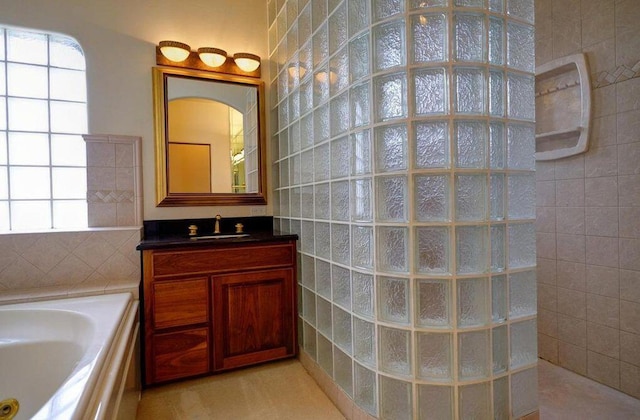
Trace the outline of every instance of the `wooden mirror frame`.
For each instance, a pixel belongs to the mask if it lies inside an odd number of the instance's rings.
[[[263,205],[267,203],[266,196],[266,137],[265,114],[264,82],[258,79],[249,77],[179,68],[173,68],[153,67],[153,88],[156,178],[156,206],[160,207],[169,206],[175,207],[186,206],[223,206],[246,205]],[[179,193],[169,192],[169,188],[167,164],[167,108],[168,104],[166,99],[167,81],[168,76],[178,76],[200,80],[216,81],[246,85],[257,88],[258,120],[257,156],[258,160],[258,193]]]

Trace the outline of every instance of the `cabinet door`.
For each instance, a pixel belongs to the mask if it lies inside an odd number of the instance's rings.
[[[265,271],[242,273],[212,277],[214,309],[214,370],[224,370],[295,355],[295,311],[293,275],[293,269],[278,269]]]
[[[193,329],[153,335],[152,343],[153,347],[152,366],[153,377],[147,379],[150,384],[175,379],[210,373],[209,338],[209,331],[208,327]]]

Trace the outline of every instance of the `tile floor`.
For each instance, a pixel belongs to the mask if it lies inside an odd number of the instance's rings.
[[[213,376],[171,384],[144,390],[138,409],[137,420],[173,420],[178,419],[201,420],[217,419],[232,420],[315,420],[340,420],[345,419],[303,367],[296,359],[291,359]]]
[[[552,364],[543,360],[539,360],[538,369],[539,375],[539,396],[540,420],[571,420],[575,419],[602,420],[627,420],[640,419],[640,400]]]
[[[177,383],[145,390],[138,408],[137,420],[191,419],[217,419],[322,420],[345,419],[297,360],[287,360],[219,375]],[[544,361],[539,362],[539,399],[541,420],[627,420],[640,419],[640,400],[634,398]]]

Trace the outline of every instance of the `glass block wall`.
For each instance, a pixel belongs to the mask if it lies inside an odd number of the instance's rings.
[[[534,201],[534,57],[533,0],[270,0],[271,117],[276,228],[300,234],[299,304],[302,348],[360,408],[379,418],[516,418],[537,410]]]

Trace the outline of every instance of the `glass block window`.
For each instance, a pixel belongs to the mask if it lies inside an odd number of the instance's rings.
[[[87,104],[85,58],[81,46],[72,38],[64,35],[45,33],[0,26],[0,231],[30,231],[87,227],[86,178],[86,159],[85,144],[81,134],[87,133]]]

